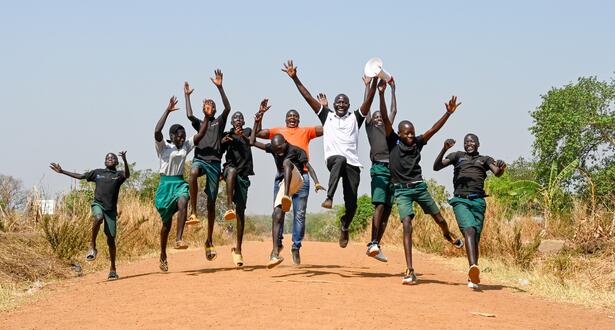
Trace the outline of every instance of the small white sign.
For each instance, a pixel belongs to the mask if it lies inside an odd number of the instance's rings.
[[[44,215],[53,215],[55,210],[55,200],[40,200],[40,205],[41,213]]]

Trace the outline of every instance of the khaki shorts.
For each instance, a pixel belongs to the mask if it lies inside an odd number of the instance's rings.
[[[293,195],[299,191],[303,187],[304,183],[303,177],[297,168],[293,163],[293,168],[291,174],[289,194],[289,197]],[[281,202],[284,195],[285,189],[285,181],[286,180],[282,179],[279,184],[279,189],[277,194],[275,198],[273,206],[274,208],[281,205]]]

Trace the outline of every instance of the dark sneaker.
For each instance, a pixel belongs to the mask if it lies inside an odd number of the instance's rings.
[[[416,283],[417,282],[417,278],[415,274],[413,269],[406,269],[405,275],[404,276],[402,280],[402,284],[405,285],[411,285]]]
[[[344,248],[348,245],[349,237],[349,233],[348,229],[344,230],[342,227],[340,230],[339,246],[342,248]]]
[[[299,249],[293,248],[292,250],[291,248],[292,260],[294,265],[300,265],[301,263],[300,254]]]
[[[119,276],[116,271],[110,271],[108,275],[108,281],[111,281],[119,279]]]

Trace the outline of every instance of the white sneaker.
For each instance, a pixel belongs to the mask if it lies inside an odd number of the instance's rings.
[[[381,249],[380,249],[377,255],[374,256],[375,259],[382,262],[387,262],[388,260],[388,259],[383,253]]]
[[[470,288],[474,290],[476,290],[480,289],[479,285],[471,282],[472,281],[468,280],[468,285],[467,283],[468,288]]]
[[[368,247],[366,254],[367,255],[371,257],[375,257],[380,253],[380,249],[378,245],[378,244],[373,243],[375,244],[370,244]]]

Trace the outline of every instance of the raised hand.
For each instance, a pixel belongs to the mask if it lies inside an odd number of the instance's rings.
[[[221,141],[223,143],[230,143],[232,140],[232,136],[231,138],[230,134],[226,134],[226,136],[225,134]]]
[[[506,168],[507,165],[506,164],[503,160],[497,160],[496,163],[495,163],[498,168],[502,169],[502,170]]]
[[[270,104],[269,106],[268,103],[268,99],[266,98],[262,100],[259,107],[259,115],[260,113],[262,118],[262,114],[263,114],[271,108]]]
[[[365,75],[363,75],[362,78],[363,81],[366,86],[369,85],[370,82],[372,78],[368,77]]]
[[[386,81],[381,79],[378,84],[378,89],[380,93],[384,93],[386,89],[387,84]]]
[[[186,81],[185,80],[184,87],[184,91],[185,95],[189,96],[190,95],[191,95],[194,90],[195,89],[191,89],[188,82]]]
[[[282,71],[287,73],[290,78],[295,78],[297,75],[297,68],[294,64],[292,60],[288,60],[287,63],[284,63],[284,68],[282,68]]]
[[[327,189],[320,184],[321,183],[316,183],[315,186],[315,192],[317,193],[321,190],[325,191]]]
[[[389,82],[389,84],[391,87],[392,91],[395,91],[396,87],[394,78],[393,80],[392,78]]]
[[[120,151],[119,154],[120,157],[125,161],[126,161],[126,151]]]
[[[61,164],[55,163],[50,163],[50,168],[54,171],[58,173],[62,174],[63,170],[60,165]]]
[[[451,148],[455,145],[456,141],[453,139],[446,139],[443,146],[444,150],[447,150]]]
[[[172,96],[169,101],[169,103],[166,110],[168,112],[172,112],[180,109],[177,107],[178,101],[176,97],[174,96]]]
[[[328,108],[328,101],[326,95],[324,93],[320,93],[317,95],[317,99],[321,106],[325,108]]]
[[[457,98],[456,96],[452,96],[448,103],[445,103],[445,108],[446,106],[447,113],[451,114],[455,112],[455,110],[463,103],[457,103]]]
[[[241,136],[243,135],[243,129],[240,127],[236,127],[234,132],[235,132],[236,135]]]
[[[218,87],[222,87],[223,78],[223,74],[221,70],[219,69],[217,69],[214,71],[215,77],[209,79]]]

